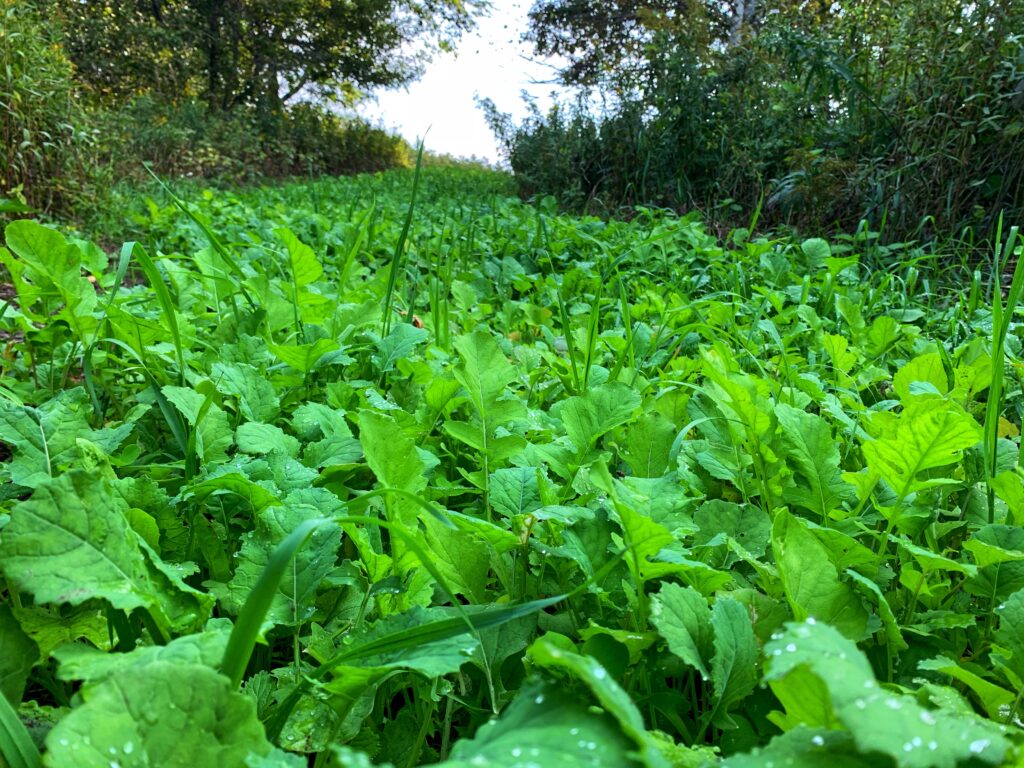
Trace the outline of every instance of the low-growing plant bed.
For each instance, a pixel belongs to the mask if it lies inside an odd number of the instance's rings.
[[[0,761],[12,766],[463,766],[511,768],[590,766],[1019,766],[1024,675],[1024,473],[1021,469],[1020,279],[1005,298],[981,277],[957,283],[936,257],[907,246],[887,251],[882,269],[871,236],[835,240],[707,235],[699,221],[642,209],[627,222],[567,217],[499,194],[504,181],[485,172],[449,168],[340,179],[131,203],[138,239],[113,252],[26,219],[9,224],[0,257],[16,290],[0,317],[5,344],[0,362]],[[993,274],[1018,246],[1010,231]]]

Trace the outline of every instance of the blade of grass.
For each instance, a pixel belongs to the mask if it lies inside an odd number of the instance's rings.
[[[133,242],[125,245],[125,249],[129,249],[135,256],[158,299],[167,327],[170,332],[175,349],[179,370],[178,381],[181,386],[185,386],[185,368],[184,351],[174,309],[174,302],[155,263],[141,245]]]
[[[391,325],[391,316],[398,273],[402,267],[405,247],[413,218],[421,175],[424,142],[421,138],[418,146],[416,163],[410,201],[399,238],[396,244],[390,268],[386,292],[382,310],[381,336],[385,336],[389,333]]]
[[[41,764],[40,755],[28,731],[15,710],[6,697],[0,694],[0,754],[9,768],[40,768]]]
[[[327,519],[306,520],[293,530],[273,551],[266,566],[249,594],[232,630],[219,671],[230,679],[233,687],[240,685],[259,636],[262,624],[279,584],[294,556],[318,527],[327,523]]]
[[[243,297],[254,312],[258,311],[258,307],[245,288],[243,283],[245,276],[240,267],[228,250],[220,241],[210,228],[208,224],[199,217],[188,207],[186,203],[176,196],[164,182],[144,163],[143,165],[147,171],[170,198],[176,207],[192,220],[201,230],[213,248],[224,261],[239,280],[238,288]]]
[[[1006,337],[1024,286],[1024,267],[1019,259],[1016,264],[1004,311],[1001,292],[1004,261],[1001,257],[1005,251],[1007,258],[1012,255],[1018,236],[1017,226],[1011,228],[1004,251],[1001,239],[1002,221],[1000,217],[993,262],[992,301],[992,376],[985,416],[983,452],[986,470],[988,513],[988,522],[993,524],[995,515],[995,493],[991,483],[996,473],[998,458],[998,421],[1004,405],[1005,351]]]

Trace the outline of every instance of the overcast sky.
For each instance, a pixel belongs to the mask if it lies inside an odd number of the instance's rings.
[[[359,110],[372,120],[398,132],[412,142],[427,131],[426,146],[433,151],[467,157],[475,155],[493,161],[499,159],[494,138],[474,100],[476,95],[491,98],[502,112],[510,112],[518,118],[526,113],[520,94],[524,90],[537,97],[542,110],[549,106],[554,86],[536,82],[552,79],[551,67],[532,59],[530,47],[519,42],[525,27],[530,0],[493,0],[489,17],[481,18],[475,31],[459,40],[455,53],[437,55],[432,63],[428,64],[423,78],[406,88],[379,92],[376,101]]]

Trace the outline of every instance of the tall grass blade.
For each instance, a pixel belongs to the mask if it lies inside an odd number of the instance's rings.
[[[1006,261],[1013,253],[1018,236],[1017,226],[1011,228],[1004,251],[1001,238],[1002,222],[1000,217],[993,262],[992,299],[992,375],[985,415],[983,452],[987,477],[989,484],[987,495],[989,524],[995,521],[995,494],[990,482],[996,474],[998,461],[998,424],[1004,403],[1005,355],[1005,343],[1007,334],[1024,287],[1024,266],[1019,259],[1016,264],[1004,308],[1002,301],[1002,276]],[[1007,259],[1001,258],[1005,252]]]
[[[16,711],[4,695],[0,694],[0,756],[9,768],[38,768],[42,765],[40,755],[25,726],[20,719]]]
[[[292,531],[277,547],[271,555],[267,565],[249,595],[233,627],[221,665],[220,671],[230,679],[233,687],[240,685],[259,636],[262,624],[280,583],[294,556],[318,527],[326,523],[327,519],[314,519],[305,521]]]
[[[147,171],[169,197],[175,205],[181,211],[200,228],[214,250],[227,264],[229,268],[239,279],[238,288],[243,297],[254,312],[258,310],[257,305],[245,288],[243,283],[245,276],[239,265],[206,222],[196,215],[185,202],[176,195],[170,189],[145,163],[144,166]]]
[[[386,336],[390,330],[394,295],[397,282],[397,277],[403,265],[405,248],[413,218],[421,176],[424,142],[421,138],[418,146],[417,157],[410,200],[400,235],[396,244],[390,268],[382,313],[381,335]]]
[[[175,349],[179,370],[178,380],[180,385],[185,386],[185,369],[184,350],[176,318],[174,302],[155,263],[141,245],[135,242],[126,244],[125,248],[135,255],[138,262],[156,295],[165,319],[167,327],[170,332]]]

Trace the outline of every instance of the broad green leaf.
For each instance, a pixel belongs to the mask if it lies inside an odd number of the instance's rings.
[[[200,766],[241,766],[250,753],[265,754],[271,750],[251,699],[232,690],[228,679],[205,666],[158,661],[144,666],[129,668],[83,690],[83,701],[58,723],[47,737],[44,765],[54,768],[110,768],[112,762],[124,768],[196,768]]]
[[[203,631],[173,639],[166,645],[157,645],[140,647],[126,653],[105,653],[92,646],[78,643],[66,645],[56,650],[53,654],[59,665],[57,675],[60,680],[94,682],[131,667],[140,667],[157,662],[178,664],[201,665],[214,669],[218,667],[223,657],[231,629],[231,622],[226,619],[212,619]]]
[[[361,410],[358,415],[361,442],[368,464],[382,485],[414,493],[422,491],[426,486],[425,465],[412,440],[392,417],[375,411]]]
[[[289,493],[280,506],[271,506],[256,513],[254,529],[243,535],[236,570],[228,585],[210,585],[211,590],[230,614],[237,615],[266,567],[275,548],[297,527],[305,521],[324,517],[325,508],[340,511],[340,502],[323,488]],[[314,531],[305,546],[296,553],[289,568],[280,582],[265,620],[265,624],[298,627],[312,616],[317,591],[325,577],[333,570],[340,545],[340,528],[335,524],[325,522]]]
[[[268,347],[278,359],[304,375],[315,369],[320,361],[327,355],[340,349],[339,344],[335,341],[325,338],[321,338],[311,343],[292,345],[269,343]]]
[[[472,333],[458,338],[454,343],[460,358],[452,373],[466,393],[474,412],[471,422],[448,419],[444,425],[445,430],[454,437],[472,447],[490,461],[501,461],[520,451],[527,443],[517,435],[499,435],[498,430],[524,415],[527,410],[522,401],[506,388],[516,379],[516,370],[508,361],[491,334],[480,328]]]
[[[279,427],[273,425],[253,422],[247,422],[236,428],[234,440],[240,452],[255,455],[261,455],[279,451],[288,456],[295,457],[299,450],[299,441],[287,434]]]
[[[1004,601],[1013,593],[1024,588],[1024,561],[1017,560],[1011,553],[1024,551],[1024,527],[994,524],[985,526],[974,532],[968,541],[973,542],[970,547],[964,546],[975,556],[992,561],[989,565],[979,567],[977,575],[967,578],[964,583],[964,588],[970,593],[978,596],[987,601]]]
[[[712,614],[705,597],[691,587],[683,587],[666,581],[651,601],[651,620],[662,637],[667,641],[670,651],[700,672],[705,679],[711,679],[710,663],[714,653],[713,641],[714,637],[711,622]]]
[[[457,671],[469,661],[479,643],[477,639],[467,632],[434,639],[416,640],[416,629],[441,619],[449,619],[454,615],[452,609],[413,606],[410,610],[389,616],[358,628],[346,634],[340,644],[328,636],[317,642],[315,637],[309,649],[312,656],[321,662],[326,662],[341,652],[356,653],[360,648],[369,647],[398,634],[407,634],[410,641],[358,657],[337,670],[360,668],[382,670],[401,669],[414,671],[428,678],[438,678]],[[336,676],[344,674],[339,671]]]
[[[103,610],[95,603],[88,603],[83,606],[74,608],[36,605],[32,606],[10,607],[25,634],[31,638],[38,648],[40,658],[47,658],[57,647],[84,639],[94,647],[105,650],[111,646],[108,623]]]
[[[784,499],[802,508],[813,512],[824,519],[852,495],[852,489],[842,478],[838,443],[833,439],[828,424],[821,418],[784,404],[779,404],[774,409],[780,425],[783,455],[789,460],[798,479],[797,486],[784,489]]]
[[[108,481],[94,474],[74,470],[40,485],[29,499],[16,505],[0,542],[0,566],[5,576],[24,590],[32,593],[38,602],[77,605],[93,599],[105,599],[115,608],[126,610],[143,607],[170,622],[176,614],[182,619],[172,624],[203,622],[209,605],[207,596],[172,580],[155,565],[154,555],[128,524],[125,516],[128,509],[122,498],[114,493]],[[182,600],[188,601],[195,614],[190,621],[179,613]]]
[[[491,566],[491,560],[486,542],[467,531],[452,527],[430,516],[424,516],[423,524],[426,532],[426,545],[436,567],[455,594],[464,596],[474,603],[485,603],[487,599],[488,572]]]
[[[543,636],[532,644],[526,653],[533,663],[548,669],[562,669],[583,682],[590,690],[605,711],[615,718],[624,734],[633,739],[638,747],[646,768],[669,768],[646,728],[641,713],[624,689],[610,676],[605,668],[594,658],[568,651]]]
[[[963,549],[971,553],[978,567],[983,568],[1002,563],[1010,563],[1024,561],[1024,550],[1017,548],[1006,548],[992,542],[995,537],[991,535],[1007,527],[1003,526],[986,526],[977,531],[962,544]],[[964,572],[973,573],[973,569]]]
[[[629,425],[626,431],[623,450],[621,454],[622,458],[630,467],[634,476],[646,478],[661,477],[670,465],[669,457],[677,432],[674,424],[659,412],[651,412],[644,415]]]
[[[400,323],[394,327],[386,337],[376,341],[377,351],[373,358],[378,370],[382,373],[392,371],[398,361],[410,357],[416,347],[427,339],[429,334],[425,329],[418,328],[408,323]]]
[[[850,580],[853,586],[866,595],[877,607],[879,616],[884,630],[886,641],[890,647],[900,651],[909,649],[909,647],[902,634],[899,624],[885,595],[876,583],[852,569],[846,569],[845,574]]]
[[[939,354],[935,353],[930,353],[916,357],[897,371],[893,378],[893,388],[903,403],[909,402],[915,395],[921,394],[922,388],[914,385],[926,384],[934,391],[934,395],[946,395],[948,391],[948,382],[946,372]]]
[[[200,481],[185,488],[182,493],[182,499],[203,502],[213,496],[232,495],[246,501],[252,511],[257,512],[269,506],[280,503],[280,499],[275,493],[241,473],[229,471]]]
[[[715,699],[715,721],[723,727],[736,727],[728,714],[729,710],[752,693],[757,683],[758,644],[752,628],[751,620],[746,607],[732,598],[721,596],[716,599],[711,611],[711,625],[713,632],[714,655],[712,659],[711,674]]]
[[[39,648],[29,635],[25,633],[11,609],[9,604],[4,603],[0,605],[0,696],[6,697],[14,706],[20,703],[28,676],[39,657]]]
[[[245,768],[308,768],[308,763],[306,758],[297,754],[288,752],[275,748],[266,755],[256,754],[250,754],[246,759]]]
[[[918,668],[925,671],[932,671],[961,683],[973,692],[990,718],[995,719],[1002,719],[1016,697],[1015,693],[999,686],[966,669],[955,661],[944,656],[919,661]]]
[[[801,250],[807,261],[808,267],[808,271],[812,273],[825,265],[826,260],[830,258],[832,254],[831,249],[827,241],[821,238],[811,238],[804,241],[801,245]]]
[[[631,757],[636,748],[621,732],[612,717],[593,713],[571,696],[553,685],[533,683],[523,687],[516,698],[499,718],[481,727],[473,738],[459,741],[452,750],[451,759],[440,764],[446,768],[473,768],[483,765],[499,768],[525,768],[531,764],[547,768],[578,768],[583,765],[598,768],[638,768],[642,764]]]
[[[840,731],[799,726],[789,732],[776,736],[765,746],[754,750],[750,753],[729,756],[719,764],[721,768],[765,768],[770,765],[791,768],[819,768],[826,765],[830,768],[876,768],[877,764],[874,756],[857,754],[850,734]]]
[[[290,275],[296,286],[302,287],[312,283],[319,279],[323,273],[323,269],[311,248],[303,243],[286,227],[279,227],[274,230],[274,234],[285,244],[289,257]]]
[[[226,460],[227,452],[233,441],[232,432],[226,413],[217,406],[212,404],[204,408],[206,397],[190,388],[168,385],[161,388],[162,394],[185,418],[189,424],[197,430],[197,451],[204,462],[211,463]]]
[[[51,228],[43,226],[32,220],[24,219],[11,222],[5,229],[6,244],[17,258],[5,255],[3,259],[12,274],[17,276],[14,282],[25,311],[29,311],[37,300],[44,297],[65,304],[59,312],[54,312],[55,306],[43,307],[52,314],[66,321],[75,332],[80,342],[88,343],[98,323],[93,314],[97,304],[96,292],[91,284],[81,273],[83,250],[77,243]]]
[[[757,557],[764,555],[771,536],[771,523],[769,517],[761,508],[746,504],[736,504],[718,499],[713,499],[702,504],[694,515],[694,521],[701,529],[694,539],[695,544],[708,544],[721,534],[732,538],[751,554]]]
[[[500,513],[509,517],[521,516],[535,511],[541,507],[537,474],[539,469],[533,467],[511,467],[497,470],[490,475],[489,482],[490,504]]]
[[[994,641],[999,647],[999,652],[994,654],[999,665],[1016,676],[1015,684],[1019,686],[1024,684],[1024,589],[1012,594],[1006,601],[998,606],[999,626],[993,636]]]
[[[860,639],[866,630],[868,615],[856,590],[842,580],[827,548],[796,517],[780,511],[776,516],[772,534],[772,544],[786,596],[797,620],[812,618],[832,624],[850,638]]]
[[[490,333],[482,328],[455,340],[454,345],[459,354],[459,361],[454,370],[455,377],[465,390],[480,418],[495,425],[508,420],[511,413],[518,413],[521,407],[517,400],[505,400],[506,387],[516,379],[516,372]]]
[[[977,570],[974,566],[968,563],[962,563],[926,548],[916,545],[905,537],[889,534],[888,538],[901,549],[911,555],[924,571],[948,571],[962,573],[968,575],[975,575]]]
[[[835,722],[805,722],[807,726],[835,728],[837,723],[849,732],[859,752],[865,755],[875,752],[886,755],[902,768],[949,768],[968,761],[999,765],[1010,745],[997,726],[971,713],[963,713],[945,709],[933,710],[925,708],[912,696],[890,693],[878,685],[867,659],[855,644],[827,624],[809,623],[788,625],[784,633],[765,647],[768,664],[765,679],[787,709],[792,705],[798,710],[804,695],[802,681],[813,675],[827,690],[827,705]],[[791,729],[796,723],[792,716],[785,721]],[[772,716],[781,723],[783,718]]]
[[[415,444],[394,419],[386,414],[362,409],[357,416],[360,432],[359,438],[367,463],[382,486],[420,495],[427,485],[424,462]],[[421,508],[411,501],[403,498],[389,498],[385,500],[388,509],[410,530],[415,528]],[[395,542],[397,552],[403,552],[402,542]]]
[[[595,387],[582,394],[558,401],[551,409],[552,413],[561,420],[568,436],[576,448],[578,455],[582,456],[593,446],[600,437],[612,429],[626,422],[640,405],[640,395],[632,388],[622,383],[610,383]]]
[[[863,451],[869,467],[879,473],[901,498],[912,492],[948,481],[944,479],[918,479],[921,473],[949,465],[959,460],[963,451],[977,443],[982,437],[981,428],[972,416],[955,405],[938,398],[921,401],[906,405],[894,431],[863,443]]]
[[[240,413],[247,421],[271,423],[280,412],[280,401],[270,381],[256,367],[243,363],[228,363],[213,363],[210,370],[211,378],[219,392],[237,398]]]
[[[95,444],[108,455],[114,452],[129,435],[134,425],[130,422],[115,428],[92,430],[88,425],[89,399],[83,388],[61,391],[55,398],[35,408],[17,405],[4,398],[0,398],[0,440],[12,446],[13,458],[5,465],[11,480],[18,485],[34,488],[62,471],[77,460],[79,455],[77,440],[83,438]]]

